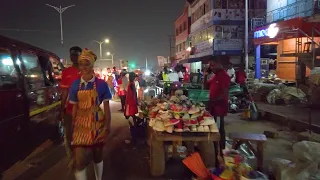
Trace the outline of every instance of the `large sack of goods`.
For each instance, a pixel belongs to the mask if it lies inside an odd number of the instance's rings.
[[[300,89],[295,87],[285,87],[281,89],[282,95],[281,93],[281,98],[283,99],[286,104],[293,104],[306,103],[307,101],[307,97],[305,93]]]
[[[268,103],[271,104],[277,104],[277,101],[281,99],[281,94],[282,94],[281,90],[277,89],[274,89],[268,94],[267,99]]]
[[[311,84],[318,86],[320,86],[320,69],[319,67],[315,67],[317,68],[312,69],[310,74],[309,76],[309,80]]]
[[[273,160],[271,167],[272,172],[275,176],[276,180],[316,180],[320,179],[320,171],[319,167],[320,161],[320,143],[306,141],[302,141],[293,145],[294,160],[290,161],[282,159],[277,158]]]

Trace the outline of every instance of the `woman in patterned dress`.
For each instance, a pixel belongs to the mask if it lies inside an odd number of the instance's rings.
[[[110,131],[110,125],[111,117],[109,103],[112,97],[108,86],[105,81],[95,77],[93,73],[93,66],[97,56],[91,51],[85,48],[82,52],[78,59],[80,69],[82,73],[82,77],[74,81],[70,89],[69,101],[73,106],[72,119],[73,117],[73,124],[72,145],[74,149],[75,169],[76,169],[75,174],[76,180],[86,180],[86,168],[93,160],[96,180],[102,180],[103,168],[102,149],[106,139]],[[99,106],[103,104],[104,112]]]

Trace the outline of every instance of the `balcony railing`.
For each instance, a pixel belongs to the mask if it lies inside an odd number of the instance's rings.
[[[269,12],[267,12],[266,21],[268,23],[269,23],[281,20],[286,20],[298,17],[304,17],[311,16],[313,12],[314,2],[314,0],[300,0],[296,2],[282,7]]]

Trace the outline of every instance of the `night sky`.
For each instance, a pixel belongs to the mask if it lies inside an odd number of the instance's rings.
[[[150,63],[156,64],[156,56],[169,56],[169,44],[168,35],[174,32],[173,24],[176,18],[182,13],[185,0],[1,0],[0,13],[1,20],[0,29],[0,34],[14,38],[37,46],[51,51],[57,54],[62,58],[68,57],[68,49],[74,45],[91,49],[99,56],[99,44],[94,43],[93,40],[102,40],[109,37],[111,43],[103,46],[104,55],[108,50],[114,53],[116,59],[122,58],[139,63],[144,64],[145,57],[148,57]],[[60,34],[59,13],[52,8],[46,6],[46,4],[65,7],[73,4],[77,5],[67,10],[63,14],[64,46],[61,48],[60,39]],[[15,31],[16,29],[25,30],[37,30],[27,32],[19,31]]]

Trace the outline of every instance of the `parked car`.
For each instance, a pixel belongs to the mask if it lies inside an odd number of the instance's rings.
[[[52,130],[56,128],[60,110],[60,95],[56,79],[61,72],[54,70],[53,65],[55,64],[59,64],[60,58],[53,53],[25,43],[2,36],[0,36],[0,143],[4,143],[11,140],[13,136],[32,131],[30,128],[37,124],[45,124],[53,127]]]

